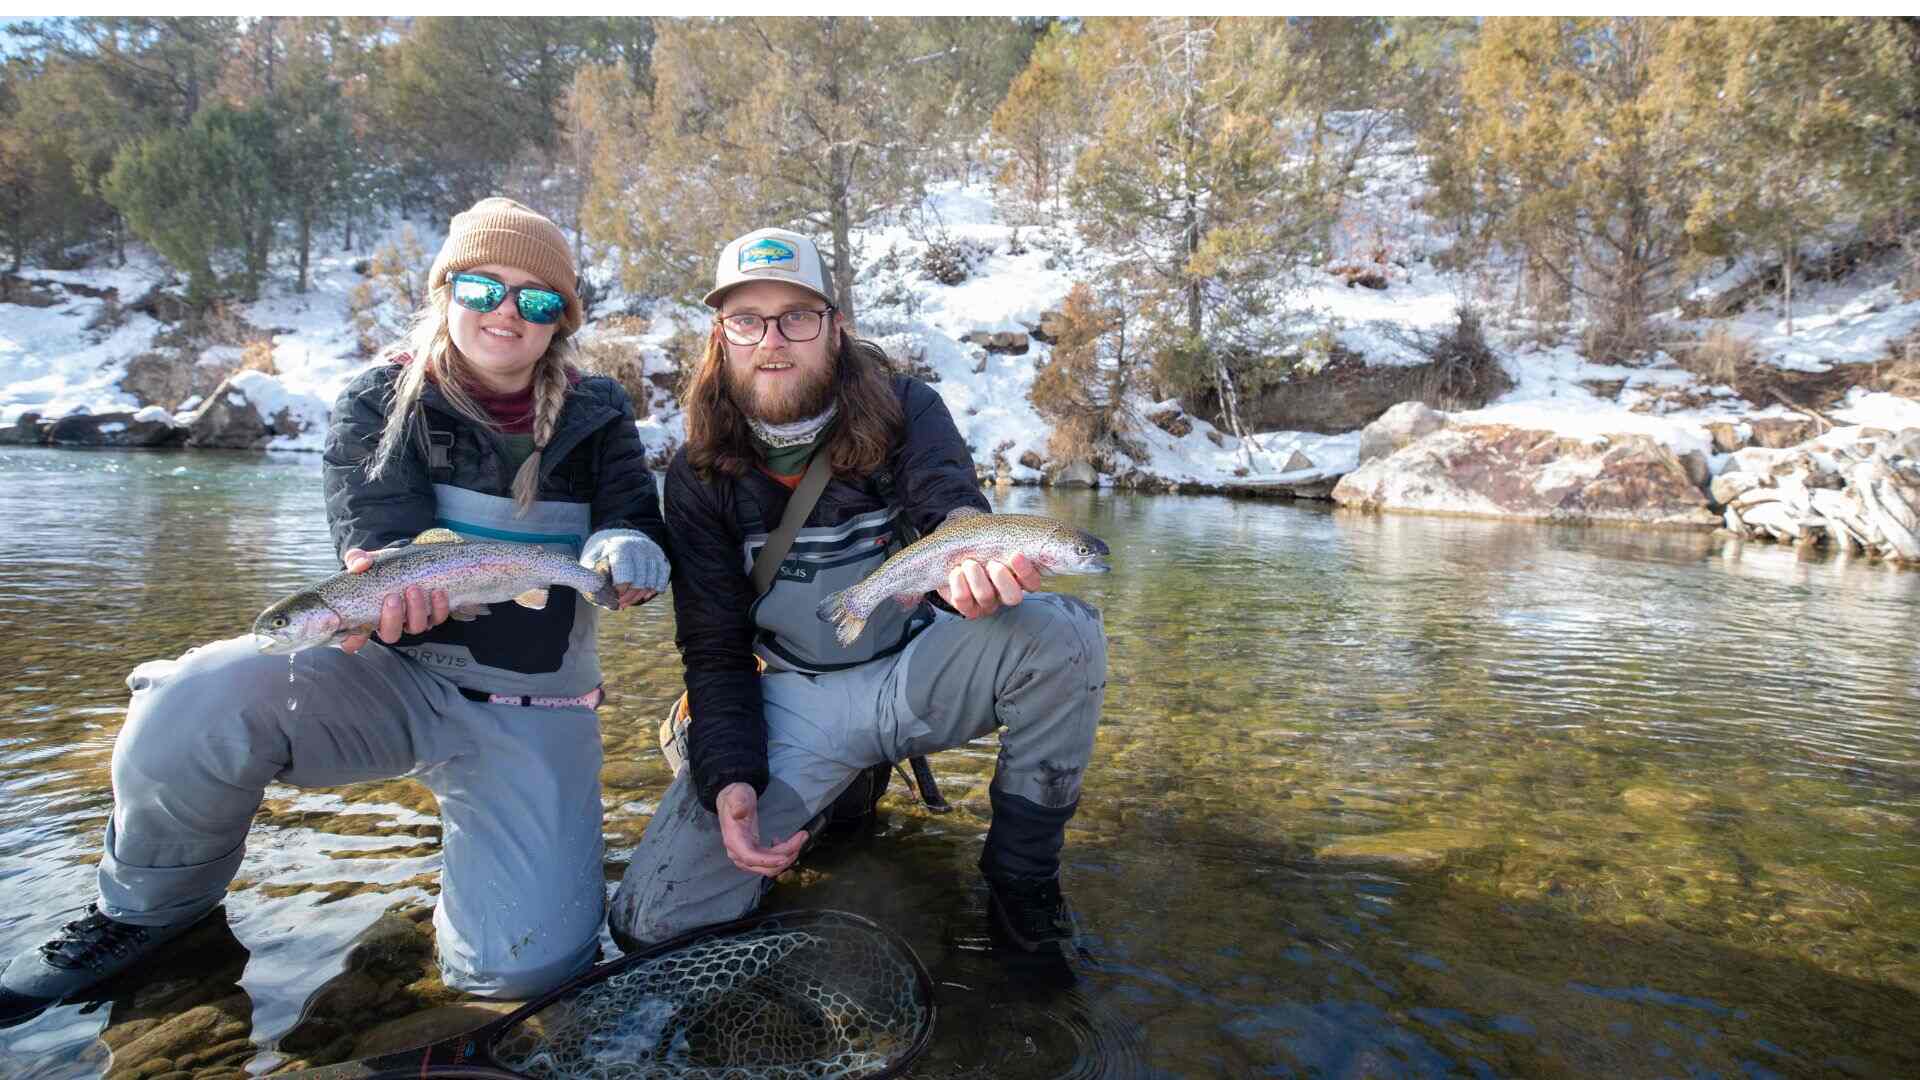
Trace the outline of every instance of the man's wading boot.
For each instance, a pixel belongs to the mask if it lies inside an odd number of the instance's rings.
[[[66,924],[55,939],[17,954],[0,969],[0,1029],[28,1021],[51,1006],[79,995],[134,965],[215,914],[224,919],[224,908],[216,908],[206,915],[164,926],[139,926],[110,919],[90,903],[83,918]]]
[[[1070,907],[1061,892],[1057,877],[1037,878],[1019,878],[988,874],[986,878],[989,888],[990,919],[997,933],[1008,942],[1027,952],[1035,952],[1072,940],[1076,931],[1076,924]]]
[[[1065,828],[1077,808],[1077,802],[1057,807],[1043,807],[1027,799],[989,787],[993,818],[978,866],[989,885],[989,920],[997,934],[1025,952],[1033,952],[1071,939],[1077,930],[1073,914],[1060,890],[1059,871]]]

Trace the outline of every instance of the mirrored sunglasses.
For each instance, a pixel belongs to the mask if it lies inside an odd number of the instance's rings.
[[[557,323],[565,314],[567,303],[565,296],[557,291],[533,286],[510,286],[484,275],[463,272],[451,275],[452,299],[470,310],[484,314],[495,310],[510,296],[514,298],[516,310],[520,318],[531,324],[546,325]]]

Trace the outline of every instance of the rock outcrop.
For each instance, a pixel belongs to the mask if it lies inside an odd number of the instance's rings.
[[[1721,506],[1726,528],[1739,537],[1826,547],[1841,553],[1861,553],[1906,564],[1920,563],[1920,429],[1909,429],[1898,434],[1855,427],[1788,449],[1749,448],[1734,454],[1710,488],[1714,501]]]
[[[275,437],[299,435],[307,431],[314,422],[306,410],[300,409],[274,377],[253,371],[241,371],[227,377],[188,420],[190,446],[202,448],[250,449],[265,448]]]
[[[1458,514],[1565,523],[1615,523],[1654,526],[1707,526],[1716,522],[1706,495],[1673,449],[1643,434],[1619,434],[1586,439],[1498,424],[1446,424],[1413,438],[1394,451],[1367,460],[1333,487],[1332,498],[1341,505],[1367,510]],[[1415,409],[1406,409],[1391,429],[1377,433],[1372,446],[1377,450],[1412,432],[1433,422]]]

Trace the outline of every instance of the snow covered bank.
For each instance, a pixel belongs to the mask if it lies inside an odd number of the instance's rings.
[[[1124,487],[1323,496],[1362,467],[1360,421],[1345,431],[1266,430],[1240,440],[1180,400],[1134,400],[1126,443],[1092,462],[1055,461],[1049,453],[1050,426],[1027,399],[1037,371],[1051,358],[1043,326],[1076,283],[1093,279],[1110,258],[1085,247],[1069,227],[1017,228],[1003,223],[989,187],[935,187],[923,209],[970,252],[964,279],[940,285],[923,269],[927,232],[886,218],[856,232],[863,265],[856,287],[860,328],[942,393],[985,478],[1008,483],[1076,481]],[[157,406],[196,428],[195,442],[317,450],[324,439],[327,410],[342,386],[367,363],[349,306],[369,253],[397,232],[357,252],[324,252],[314,261],[310,291],[295,295],[276,277],[262,300],[232,309],[261,339],[246,346],[205,347],[193,358],[233,378],[216,393],[206,387],[180,401],[146,400],[129,389],[129,368],[177,345],[178,327],[130,306],[136,298],[168,293],[168,269],[147,255],[117,270],[25,271],[41,306],[0,304],[0,431],[33,412],[46,424],[74,413],[119,413]],[[1777,403],[1756,404],[1659,354],[1645,364],[1597,364],[1568,341],[1545,345],[1503,337],[1496,326],[1488,341],[1512,387],[1482,408],[1451,415],[1452,429],[1498,428],[1530,433],[1527,452],[1596,462],[1630,444],[1673,459],[1700,490],[1764,426],[1808,423],[1807,414]],[[1399,246],[1374,287],[1355,287],[1342,272],[1318,273],[1302,285],[1299,308],[1339,348],[1381,374],[1426,360],[1408,341],[1447,330],[1471,284],[1432,264],[1428,222],[1413,208],[1421,191],[1416,168],[1385,169],[1367,195],[1375,217],[1398,223]],[[1920,333],[1920,303],[1897,292],[1890,269],[1869,267],[1848,281],[1810,286],[1797,299],[1794,335],[1766,301],[1726,321],[1672,319],[1676,332],[1703,335],[1716,327],[1747,342],[1755,362],[1785,371],[1821,370],[1887,357],[1890,343]],[[622,294],[609,264],[585,268],[603,294],[582,343],[631,358],[646,387],[639,432],[655,458],[664,458],[683,439],[673,352],[706,327],[706,309]],[[1895,432],[1920,427],[1920,401],[1857,387],[1826,409],[1825,419]],[[1430,491],[1413,501],[1438,512],[1509,512],[1462,495],[1457,503]],[[422,247],[430,253],[438,235],[415,224]]]

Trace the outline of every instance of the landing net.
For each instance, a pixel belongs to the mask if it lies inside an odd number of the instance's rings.
[[[891,1076],[918,1054],[932,1033],[933,1013],[929,978],[909,947],[873,923],[843,912],[789,912],[719,929],[657,956],[636,958],[634,965],[564,996],[510,1029],[492,1049],[498,1063],[530,1077],[572,1080],[635,1080],[672,1077],[690,1080],[816,1080]]]

